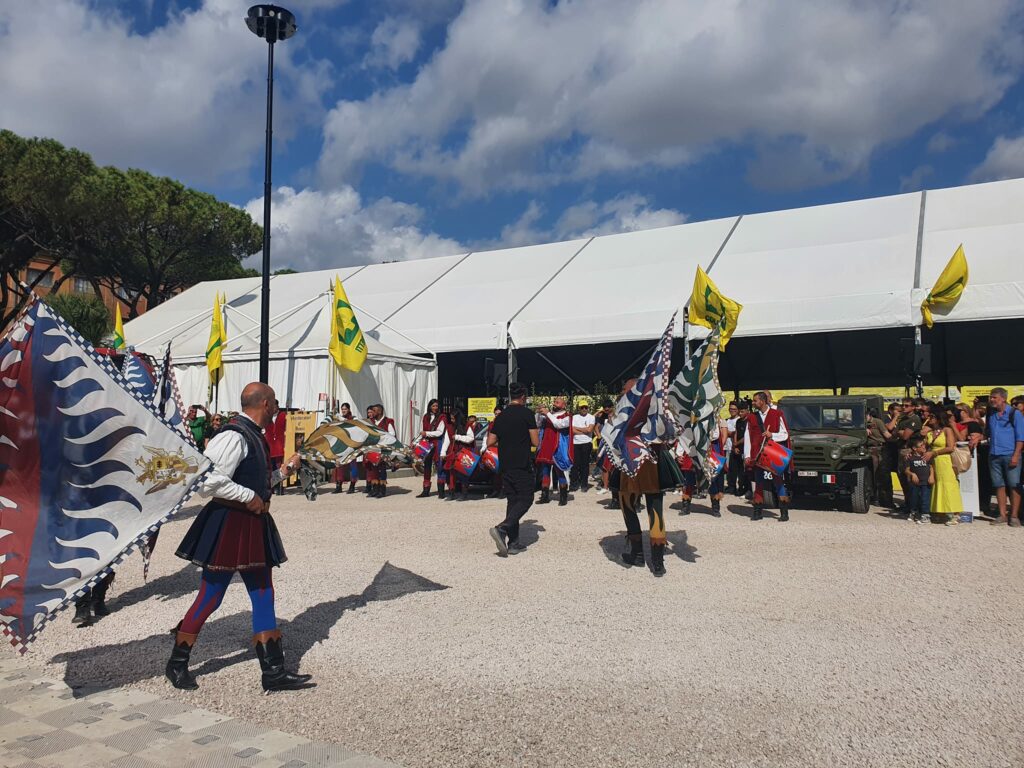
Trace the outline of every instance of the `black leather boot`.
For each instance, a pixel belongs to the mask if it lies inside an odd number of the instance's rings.
[[[377,498],[379,494],[379,485],[374,484],[369,487],[369,498]]]
[[[642,540],[642,536],[630,534],[626,537],[631,550],[627,553],[622,553],[621,557],[624,563],[628,566],[642,566],[645,564]]]
[[[780,515],[778,519],[779,522],[788,522],[790,518],[789,517],[789,508],[788,503],[780,501]]]
[[[75,600],[75,612],[72,621],[73,624],[81,627],[91,626],[94,622],[94,617],[92,609],[92,595],[91,592]]]
[[[666,572],[664,564],[664,558],[665,544],[652,544],[651,547],[652,573],[657,577],[663,576]]]
[[[94,587],[91,593],[93,614],[97,618],[101,618],[109,615],[110,611],[105,604],[105,598],[111,581],[109,577],[103,580]]]
[[[536,504],[545,504],[550,503],[550,489],[542,488],[540,498]]]
[[[354,481],[350,481],[349,487],[347,491],[348,494],[354,494],[356,491],[356,482]]]
[[[560,486],[558,494],[559,494],[558,506],[566,506],[568,502],[568,488],[564,486]]]
[[[198,635],[180,632],[176,633],[175,642],[171,656],[166,666],[165,675],[170,682],[175,688],[183,690],[196,690],[198,686],[188,669],[190,654]]]
[[[716,517],[721,517],[721,503],[719,499],[712,499],[711,504],[712,515]]]
[[[417,497],[418,498],[425,498],[430,496],[430,488],[428,487],[424,487],[421,492]]]
[[[755,505],[751,520],[758,521],[763,519],[763,507],[760,505]]]
[[[387,494],[387,486],[384,484],[379,484],[378,489],[377,498],[384,498]]]
[[[438,489],[438,497],[442,500],[446,499],[446,491],[445,486],[439,484]]]
[[[682,501],[682,507],[679,515],[686,515],[690,514],[691,510],[692,499],[688,499],[684,498]]]
[[[338,494],[342,493],[342,483],[336,483],[336,487],[333,493]]]
[[[293,690],[314,687],[310,682],[312,675],[292,673],[285,669],[284,658],[279,629],[253,635],[253,641],[262,672],[262,687],[266,691]]]

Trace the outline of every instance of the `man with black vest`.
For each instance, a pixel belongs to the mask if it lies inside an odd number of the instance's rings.
[[[199,494],[212,498],[193,522],[175,554],[203,568],[198,596],[177,628],[174,647],[165,674],[175,688],[190,690],[198,687],[188,668],[191,650],[205,621],[219,607],[234,573],[238,571],[252,602],[253,643],[262,671],[262,687],[267,691],[312,687],[309,675],[294,674],[285,669],[281,638],[276,619],[271,569],[287,560],[276,526],[269,512],[272,487],[296,470],[301,459],[295,453],[281,469],[272,471],[269,450],[263,431],[273,420],[277,408],[274,390],[261,382],[249,383],[241,392],[241,412],[208,443],[205,453],[215,466],[204,481]]]

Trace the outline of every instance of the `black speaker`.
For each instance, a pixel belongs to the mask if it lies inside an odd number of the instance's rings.
[[[913,339],[900,339],[901,362],[905,373],[912,378],[921,375],[930,375],[932,371],[932,365],[931,344],[916,345]]]

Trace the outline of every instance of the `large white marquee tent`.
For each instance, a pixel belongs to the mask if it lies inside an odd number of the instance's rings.
[[[745,305],[734,344],[742,351],[744,338],[771,341],[788,336],[824,338],[833,372],[842,368],[843,342],[832,348],[830,339],[889,329],[912,329],[921,323],[919,305],[957,246],[963,243],[970,267],[970,284],[955,309],[935,315],[937,326],[1024,318],[1024,178],[783,211],[746,215],[637,232],[429,259],[273,277],[271,291],[275,317],[272,347],[282,362],[310,355],[323,365],[295,382],[294,367],[279,366],[276,379],[304,406],[326,377],[326,292],[331,276],[340,275],[363,326],[379,344],[370,347],[396,366],[430,366],[407,355],[440,354],[442,368],[461,353],[482,352],[503,362],[507,350],[566,350],[582,345],[648,342],[659,336],[672,312],[685,308],[697,265],[703,266],[726,294]],[[201,361],[214,291],[228,291],[230,316],[246,316],[252,333],[224,359],[255,361],[259,283],[258,279],[201,284],[130,323],[126,332],[148,352],[173,337],[177,361]],[[187,343],[177,337],[204,310],[206,318]],[[463,394],[479,390],[478,375],[461,390]],[[689,338],[700,338],[705,329],[689,328]],[[585,346],[585,357],[593,358],[593,347]]]

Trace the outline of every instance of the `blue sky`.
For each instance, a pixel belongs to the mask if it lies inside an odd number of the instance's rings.
[[[818,4],[784,0],[666,0],[545,2],[541,0],[292,0],[300,32],[278,48],[275,124],[274,264],[304,269],[440,255],[904,192],[1024,175],[1024,14],[1014,0],[966,3],[949,0],[839,0]],[[116,2],[112,0],[49,0],[45,3],[6,3],[1,9],[0,125],[26,135],[50,136],[92,153],[98,161],[173,176],[261,215],[265,45],[244,28],[245,1],[218,0]]]

